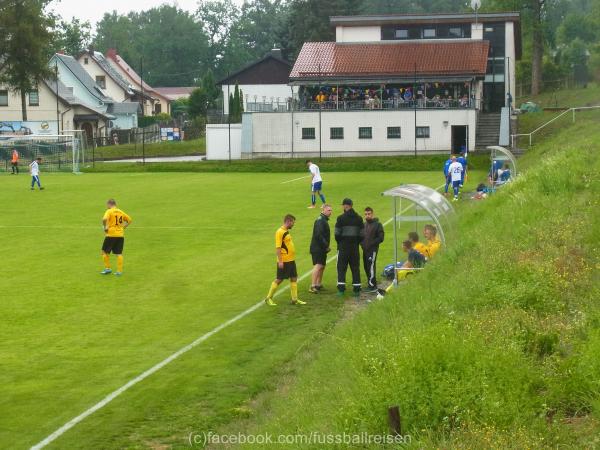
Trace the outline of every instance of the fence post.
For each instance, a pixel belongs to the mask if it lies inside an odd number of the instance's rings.
[[[399,406],[393,406],[388,408],[388,418],[390,430],[393,435],[400,436],[402,435],[401,419],[400,415]]]
[[[533,146],[532,145],[532,133],[530,133],[529,136],[529,147]]]
[[[576,112],[575,108],[572,108],[572,119],[574,124],[576,120],[575,119],[575,110]]]

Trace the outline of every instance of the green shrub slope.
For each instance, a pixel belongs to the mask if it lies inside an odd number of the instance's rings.
[[[404,434],[410,435],[415,448],[546,448],[561,445],[578,448],[600,446],[600,321],[599,268],[600,130],[591,122],[581,121],[535,148],[519,161],[524,170],[520,178],[486,201],[460,203],[458,224],[448,238],[448,248],[429,264],[428,268],[381,301],[370,305],[324,338],[309,364],[298,364],[297,373],[284,388],[267,395],[253,418],[235,426],[248,432],[282,434],[312,433],[388,433],[387,408],[392,405],[400,406]],[[349,448],[321,443],[302,448]]]

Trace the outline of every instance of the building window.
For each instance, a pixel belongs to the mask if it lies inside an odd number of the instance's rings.
[[[8,106],[8,91],[6,90],[0,90],[0,106]]]
[[[408,39],[408,29],[396,29],[395,32],[395,38],[398,39]]]
[[[344,128],[340,127],[331,127],[330,130],[330,139],[344,139]]]
[[[159,103],[158,102],[155,106],[155,114],[160,114],[162,111],[162,105]]]
[[[29,100],[29,106],[39,106],[39,92],[36,88],[35,90],[31,90],[28,94]]]
[[[87,65],[88,65],[89,60],[88,60],[87,56],[85,59],[84,57],[84,64]]]
[[[436,29],[434,28],[426,28],[424,29],[423,30],[423,38],[435,38],[436,36]]]
[[[312,128],[302,128],[302,139],[315,139],[315,129],[314,127]]]
[[[96,76],[96,83],[100,88],[105,89],[106,89],[106,81],[105,76]]]
[[[387,127],[387,138],[390,139],[400,139],[401,137],[401,127]]]
[[[429,138],[430,136],[430,127],[416,127],[416,137],[419,138]]]
[[[456,38],[462,38],[463,36],[463,28],[461,27],[450,27],[449,30],[449,37]]]
[[[372,139],[372,127],[359,127],[359,139]]]

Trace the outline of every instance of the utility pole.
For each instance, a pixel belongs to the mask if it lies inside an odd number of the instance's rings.
[[[144,91],[143,70],[143,56],[140,57],[140,82],[141,90],[142,112],[142,117],[146,116],[145,115],[145,104]],[[142,162],[145,166],[145,129],[146,128],[142,127]]]
[[[230,73],[228,73],[227,86],[227,91],[228,113],[228,160],[231,164],[231,113],[232,113],[231,109],[234,103],[230,101]]]
[[[417,157],[417,65],[415,60],[414,67],[414,79],[413,92],[414,114],[414,156]]]
[[[60,120],[59,99],[59,89],[58,68],[58,59],[56,59],[55,62],[55,66],[56,88],[56,93],[55,91],[56,99],[56,108],[57,128],[57,134],[60,135]]]

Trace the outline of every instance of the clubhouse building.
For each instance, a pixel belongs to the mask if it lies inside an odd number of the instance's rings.
[[[236,158],[376,155],[390,155],[470,151],[492,145],[507,145],[509,140],[511,103],[515,84],[515,63],[521,56],[519,13],[509,13],[340,16],[329,18],[336,31],[336,42],[308,42],[304,44],[289,74],[285,100],[278,96],[276,108],[268,105],[275,100],[264,94],[265,105],[257,105],[243,114],[242,124],[207,126],[207,158],[214,159]]]

